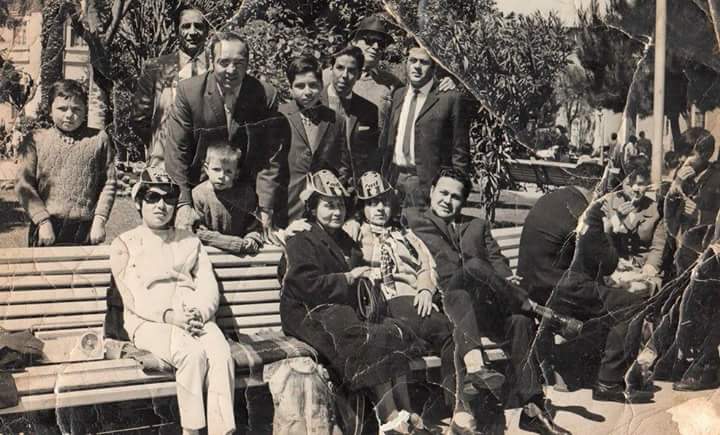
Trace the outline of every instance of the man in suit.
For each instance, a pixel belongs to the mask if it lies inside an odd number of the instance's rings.
[[[356,47],[347,47],[333,54],[330,79],[321,96],[321,101],[346,119],[347,142],[349,146],[352,160],[353,178],[356,180],[367,171],[374,171],[379,172],[381,163],[378,157],[378,141],[379,137],[378,116],[378,109],[376,105],[355,93],[353,89],[362,69],[364,61],[362,51]]]
[[[275,221],[276,225],[282,227],[303,216],[304,203],[300,198],[300,194],[306,186],[306,176],[318,170],[331,168],[336,171],[341,182],[346,186],[350,186],[352,177],[350,152],[347,145],[346,118],[320,102],[320,97],[323,87],[321,67],[315,58],[309,55],[303,55],[293,60],[288,67],[287,75],[293,100],[280,106],[280,111],[286,119],[285,127],[278,130],[283,135],[283,171],[281,192],[277,196],[277,211]]]
[[[213,70],[202,75],[182,81],[178,86],[175,104],[169,119],[167,148],[165,157],[167,172],[181,189],[175,226],[187,228],[192,226],[196,217],[193,210],[191,190],[200,180],[207,145],[224,141],[233,147],[241,150],[240,175],[238,182],[255,186],[258,199],[260,221],[267,236],[271,233],[272,212],[282,163],[280,157],[280,141],[273,133],[280,117],[276,110],[276,89],[246,74],[249,57],[249,49],[246,42],[237,34],[230,32],[219,32],[214,38],[210,48],[213,56]]]
[[[164,160],[165,142],[167,138],[167,119],[175,97],[176,88],[179,81],[202,74],[207,71],[210,64],[207,55],[203,50],[207,37],[209,27],[202,12],[195,7],[183,6],[176,12],[174,21],[176,33],[179,38],[180,47],[179,51],[148,60],[145,64],[134,94],[132,120],[136,132],[145,146],[145,160],[150,165],[155,165]]]
[[[412,207],[426,208],[432,179],[441,167],[452,167],[463,173],[468,174],[470,170],[470,162],[468,120],[463,110],[464,103],[460,94],[456,91],[440,92],[435,77],[436,65],[426,50],[420,47],[411,47],[406,62],[406,69],[409,85],[393,92],[391,107],[384,126],[380,144],[381,151],[384,155],[383,171],[386,177],[398,190],[403,198],[403,208]]]
[[[571,264],[575,248],[575,232],[579,218],[588,206],[593,196],[593,191],[602,174],[603,166],[593,162],[586,162],[578,166],[569,186],[555,190],[542,196],[531,209],[524,223],[520,240],[518,266],[518,274],[522,279],[521,283],[532,299],[542,304],[546,303],[558,282]]]
[[[569,434],[565,430],[555,425],[550,414],[544,408],[545,397],[533,359],[528,357],[535,334],[533,321],[529,316],[531,304],[526,292],[515,284],[507,259],[503,256],[497,243],[491,235],[489,223],[479,218],[462,221],[460,211],[472,187],[471,181],[463,171],[453,168],[439,170],[431,183],[430,198],[430,208],[424,211],[409,209],[407,213],[408,223],[417,236],[426,244],[435,259],[438,277],[438,284],[441,291],[464,290],[471,294],[481,334],[509,341],[509,348],[515,384],[511,392],[511,398],[524,405],[520,420],[520,427],[525,430],[547,434]]]

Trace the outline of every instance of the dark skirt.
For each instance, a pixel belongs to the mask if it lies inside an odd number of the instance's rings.
[[[335,304],[322,305],[312,309],[301,303],[284,298],[281,302],[280,308],[283,330],[288,336],[293,336],[310,345],[320,354],[322,361],[327,364],[333,378],[350,391],[355,391],[388,382],[394,378],[408,374],[410,370],[409,362],[421,353],[416,337],[401,324],[390,319],[386,319],[381,323],[369,323],[360,319],[353,308],[347,305]]]
[[[65,219],[61,217],[51,216],[49,219],[53,227],[55,238],[54,246],[63,245],[88,245],[90,232],[92,224],[92,220]],[[32,222],[29,227],[28,238],[28,247],[37,247],[39,240],[38,232],[40,227]]]

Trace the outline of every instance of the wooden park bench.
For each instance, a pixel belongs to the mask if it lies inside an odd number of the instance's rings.
[[[74,328],[102,327],[107,309],[107,288],[110,282],[109,246],[0,249],[0,327],[9,331],[18,331],[40,327],[61,332]],[[177,393],[172,373],[158,372],[143,372],[141,364],[132,359],[103,360],[35,365],[13,375],[21,399],[17,406],[0,410],[0,415],[172,396]],[[266,248],[256,256],[238,257],[209,247],[209,254],[221,288],[221,302],[216,321],[227,335],[240,337],[243,350],[252,349],[253,343],[268,342],[267,330],[276,338],[283,338],[280,328],[279,299],[280,286],[276,276],[277,265],[281,256],[280,248]],[[237,367],[236,388],[245,388],[264,385],[262,365],[273,361],[264,361],[262,354],[248,355],[249,367]],[[510,259],[511,267],[516,268],[521,227],[492,230],[505,255]],[[439,357],[429,356],[413,362],[412,367],[418,371],[435,369],[441,365]],[[486,354],[490,358],[504,358],[502,350],[487,342]],[[286,337],[286,345],[292,346],[298,341]]]
[[[508,161],[508,168],[511,179],[516,183],[531,183],[536,184],[538,188],[544,191],[549,187],[560,187],[569,185],[573,172],[577,165],[573,163],[558,162],[543,160],[512,159]]]

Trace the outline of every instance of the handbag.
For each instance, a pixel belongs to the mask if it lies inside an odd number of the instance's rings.
[[[368,322],[377,323],[381,322],[386,315],[387,301],[379,285],[375,285],[372,281],[366,278],[362,278],[358,281],[357,288],[357,296],[358,300],[357,309],[358,314],[361,319]]]

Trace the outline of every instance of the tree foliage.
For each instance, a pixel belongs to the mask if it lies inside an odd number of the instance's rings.
[[[512,148],[525,145],[517,142],[517,133],[524,127],[531,115],[538,117],[543,122],[554,117],[557,108],[553,98],[553,89],[557,75],[566,67],[573,45],[567,30],[556,15],[543,16],[538,13],[529,16],[500,13],[493,0],[451,1],[430,0],[418,3],[412,0],[385,1],[385,4],[399,23],[416,35],[440,63],[454,74],[478,102],[471,129],[472,154],[477,178],[480,182],[490,214],[502,188],[509,184],[507,162]]]
[[[578,42],[578,56],[582,64],[591,74],[590,95],[595,105],[618,112],[626,108],[629,117],[634,118],[635,114],[646,116],[652,112],[654,49],[651,43],[655,29],[655,0],[612,0],[603,12],[599,9],[598,2],[594,0],[588,8],[579,11],[580,32]],[[690,105],[694,104],[703,110],[710,110],[720,106],[720,92],[719,88],[720,58],[717,53],[714,31],[708,14],[700,8],[697,2],[670,0],[668,4],[667,53],[665,107],[665,114],[670,121],[673,137],[679,137],[679,117],[687,115]]]

